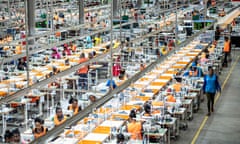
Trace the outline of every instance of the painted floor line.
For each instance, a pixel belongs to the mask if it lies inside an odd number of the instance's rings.
[[[208,116],[205,116],[199,128],[194,136],[192,141],[191,144],[195,144],[200,134],[208,119]],[[221,89],[223,90],[231,75],[233,70],[235,67],[240,57],[238,56],[230,70],[229,73],[225,79],[223,84],[222,85]],[[218,93],[216,98],[215,99],[214,104],[216,104],[216,103],[221,95],[222,94]]]

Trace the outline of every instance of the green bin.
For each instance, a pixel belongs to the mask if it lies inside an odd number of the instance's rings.
[[[123,15],[125,16],[122,16],[122,20],[127,20],[128,22],[129,18],[127,15]]]

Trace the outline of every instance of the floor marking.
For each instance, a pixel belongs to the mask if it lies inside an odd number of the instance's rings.
[[[208,119],[208,116],[205,116],[204,119],[201,124],[199,128],[194,136],[192,141],[191,144],[195,144],[197,139],[198,139],[198,138],[200,134]],[[222,85],[221,89],[223,90],[232,73],[232,72],[236,65],[240,57],[240,56],[238,56],[230,70],[229,73],[224,81],[224,83]],[[215,104],[219,98],[220,97],[220,93],[218,93],[216,98],[214,102],[214,106]]]
[[[231,75],[233,70],[235,67],[240,57],[238,56],[236,60],[230,70],[229,73],[226,78],[223,84],[222,85],[221,89],[223,90]],[[216,103],[219,98],[221,94],[219,93],[218,92],[216,99],[215,97],[214,105]]]
[[[191,144],[195,144],[195,143],[197,139],[200,134],[200,133],[205,125],[208,119],[208,115],[207,117],[206,115],[200,126],[193,139],[191,143]]]

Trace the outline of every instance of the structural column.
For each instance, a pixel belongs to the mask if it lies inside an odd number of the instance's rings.
[[[30,84],[29,71],[29,47],[30,49],[29,45],[34,45],[34,40],[28,40],[29,35],[30,36],[33,36],[35,33],[35,0],[25,0],[25,17],[26,33],[26,59],[27,65],[26,69],[27,77],[27,86],[31,85]]]
[[[155,0],[155,7],[156,5],[159,9],[159,0]]]
[[[178,0],[176,0],[176,4],[175,15],[175,42],[177,46],[178,43]]]
[[[84,0],[79,0],[79,24],[84,24]]]
[[[112,0],[113,2],[113,17],[116,17],[118,12],[118,0]]]
[[[137,0],[137,8],[141,8],[142,4],[142,0]]]
[[[27,16],[28,32],[28,36],[30,36],[34,35],[35,31],[35,0],[27,0]]]

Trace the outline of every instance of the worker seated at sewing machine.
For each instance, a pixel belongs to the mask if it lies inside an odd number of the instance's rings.
[[[56,113],[54,117],[54,122],[55,126],[57,126],[65,122],[67,118],[67,117],[63,115],[62,108],[58,107],[56,109]]]
[[[81,111],[81,106],[78,105],[78,100],[74,98],[71,98],[69,102],[71,104],[68,106],[68,110],[72,110],[73,111],[73,115],[75,115],[79,112]]]
[[[131,139],[132,140],[142,140],[142,123],[137,121],[136,118],[136,110],[131,110],[130,114],[129,115],[129,123],[127,125],[127,132],[131,134],[130,140]]]
[[[34,136],[35,139],[45,135],[47,133],[48,129],[47,128],[43,126],[44,122],[45,121],[39,118],[36,118],[35,121],[35,128],[33,128],[32,132]]]
[[[202,77],[203,76],[201,68],[200,68],[196,66],[192,66],[188,69],[190,70],[188,70],[182,75],[184,76],[197,77]]]

